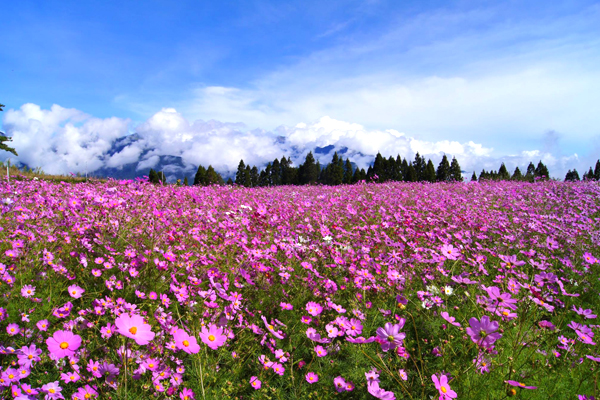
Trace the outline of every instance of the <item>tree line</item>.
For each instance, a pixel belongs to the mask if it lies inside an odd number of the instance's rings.
[[[529,164],[524,175],[518,166],[515,169],[512,175],[508,172],[508,170],[503,162],[497,171],[495,170],[487,171],[483,169],[478,178],[474,171],[470,181],[482,181],[486,180],[503,181],[524,181],[533,182],[537,179],[540,180],[549,179],[550,175],[547,166],[540,160],[536,168],[531,161]]]
[[[582,175],[584,176],[580,179],[579,173],[576,169],[568,171],[565,177],[565,181],[574,181],[587,180],[591,180],[600,181],[600,159],[596,162],[594,170],[590,165],[589,170]]]

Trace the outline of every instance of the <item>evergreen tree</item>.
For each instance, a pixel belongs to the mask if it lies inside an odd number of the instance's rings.
[[[503,161],[498,171],[498,179],[501,180],[506,181],[510,180],[510,176],[508,171],[504,163]]]
[[[201,165],[200,165],[195,175],[193,185],[205,185],[206,179],[206,175],[207,173],[206,168]]]
[[[541,160],[540,160],[536,168],[534,173],[535,177],[542,179],[549,179],[549,172],[547,167],[543,164]]]
[[[436,181],[436,170],[432,161],[429,159],[427,164],[426,166],[424,180],[433,183]]]
[[[259,186],[264,187],[269,186],[270,165],[270,164],[271,163],[268,163],[266,169],[262,170],[261,171],[259,177]]]
[[[488,175],[484,168],[482,170],[479,176],[479,182],[481,182],[488,179]]]
[[[346,158],[344,168],[343,183],[346,184],[351,184],[353,180],[353,168],[349,158]]]
[[[375,158],[373,165],[371,169],[371,174],[368,174],[370,180],[374,180],[378,182],[384,182],[386,178],[385,164],[385,160],[379,152],[378,152]]]
[[[251,169],[250,165],[246,165],[245,169],[243,171],[243,186],[246,187],[250,187],[252,186],[251,175]]]
[[[374,181],[375,177],[374,176],[374,171],[372,166],[369,166],[366,172],[366,178],[368,182],[370,182]]]
[[[187,176],[185,176],[183,182],[183,186],[189,186],[189,184]]]
[[[408,165],[406,174],[404,180],[408,182],[417,182],[418,179],[416,171],[414,166],[412,165],[414,164],[409,164],[411,165]]]
[[[158,171],[160,172],[156,172],[157,180],[156,184],[157,183],[166,184],[166,176],[165,176],[163,171]]]
[[[594,173],[591,167],[590,167],[588,171],[589,172],[584,173],[582,180],[593,180],[594,178]]]
[[[518,166],[517,166],[511,178],[511,180],[515,181],[519,181],[523,179],[523,176]]]
[[[477,176],[475,172],[473,171],[472,177],[471,178],[471,182],[476,182],[477,180]]]
[[[301,166],[299,170],[299,183],[303,185],[306,184],[313,184],[317,182],[318,178],[320,172],[318,168],[313,155],[312,152],[309,152],[306,157],[304,162]]]
[[[226,183],[228,186],[232,186],[234,183],[231,177],[229,177]]]
[[[527,168],[526,174],[524,178],[527,181],[532,182],[534,181],[535,171],[535,167],[533,163],[531,162],[530,162]]]
[[[449,180],[450,170],[450,163],[449,163],[446,155],[444,154],[442,159],[438,166],[436,173],[436,180],[439,182],[444,182]]]
[[[223,179],[220,174],[216,172],[212,166],[210,164],[206,171],[206,185],[219,184],[223,184]]]
[[[321,177],[322,178],[323,169],[320,163],[320,161],[317,161],[315,170],[317,171],[315,182],[316,183],[322,183]]]
[[[158,177],[156,172],[154,169],[150,169],[148,177],[149,182],[152,183],[158,183]]]
[[[273,162],[271,168],[271,183],[273,186],[277,186],[281,185],[281,166],[280,161],[276,158]]]
[[[596,181],[600,181],[600,159],[598,160],[597,160],[594,171],[594,178]]]
[[[247,186],[246,180],[246,176],[245,169],[246,171],[246,166],[243,160],[243,158],[238,165],[238,166],[235,178],[235,183],[241,186]]]
[[[569,170],[566,175],[565,177],[565,181],[567,182],[569,181],[573,182],[575,181],[579,181],[580,179],[579,175],[576,169],[572,170],[574,171]]]
[[[258,168],[255,166],[254,165],[250,171],[249,178],[250,176],[250,186],[255,187],[257,187],[259,184],[259,175]]]
[[[291,158],[287,158],[283,157],[281,162],[282,174],[282,185],[292,185],[297,184],[297,177],[298,169],[292,166]]]
[[[410,181],[408,176],[409,172],[409,165],[407,160],[406,158],[402,160],[401,169],[403,180],[404,181]]]
[[[15,149],[6,145],[5,142],[11,142],[12,138],[11,137],[7,137],[4,133],[0,131],[0,150],[2,150],[7,151],[12,153],[16,156],[18,156],[18,154]],[[0,112],[4,110],[3,109],[6,105],[0,104]]]
[[[416,174],[417,181],[421,181],[424,180],[425,175],[425,171],[426,165],[424,157],[421,157],[419,153],[417,152],[415,156],[415,159],[412,164]]]
[[[328,166],[329,171],[328,176],[328,184],[333,185],[339,185],[343,183],[344,173],[344,164],[342,158],[339,157],[336,151],[333,156],[331,164]]]
[[[450,180],[455,181],[462,182],[463,180],[461,169],[459,164],[456,158],[454,156],[450,167],[450,175],[449,173]]]

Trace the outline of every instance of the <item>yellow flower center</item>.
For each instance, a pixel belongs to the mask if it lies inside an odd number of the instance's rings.
[[[133,326],[135,327],[131,327],[129,330],[129,332],[133,334],[134,336],[137,332],[137,327]]]
[[[29,356],[28,354],[28,359],[32,359],[33,357],[34,356],[30,354]]]
[[[52,388],[48,390],[50,394],[51,393],[52,394],[56,392],[55,389]]]
[[[8,375],[9,379],[13,379],[14,377],[14,375],[12,374],[10,374]]]
[[[69,344],[67,342],[64,342],[60,343],[60,348],[63,349],[63,350],[68,348]]]
[[[447,390],[445,386],[441,386],[441,389],[440,389],[444,394],[447,393]]]
[[[186,347],[188,347],[190,343],[188,342],[190,341],[185,340],[181,343]]]
[[[153,368],[154,366],[154,365],[152,362],[150,365],[149,363],[149,368]]]
[[[216,339],[214,335],[209,335],[208,339],[212,342],[213,341]]]
[[[274,328],[274,326],[272,325],[268,325],[268,328],[271,330],[275,329]]]

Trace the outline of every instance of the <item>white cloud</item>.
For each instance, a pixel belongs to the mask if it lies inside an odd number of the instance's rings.
[[[331,146],[362,168],[367,168],[379,151],[385,157],[399,155],[412,161],[416,152],[430,159],[437,165],[444,154],[457,157],[464,171],[497,170],[503,161],[511,171],[518,165],[523,171],[531,160],[535,165],[540,159],[548,166],[553,176],[562,178],[567,169],[577,168],[582,175],[595,160],[560,153],[560,135],[549,132],[538,139],[540,149],[522,149],[512,155],[496,156],[492,148],[483,143],[449,140],[430,141],[419,139],[393,129],[382,130],[368,129],[360,124],[338,120],[325,116],[310,123],[304,122],[292,127],[279,126],[275,131],[249,130],[242,124],[198,120],[191,122],[173,108],[164,108],[133,129],[129,120],[114,118],[98,119],[74,109],[66,109],[56,105],[47,111],[34,104],[25,104],[18,110],[8,110],[4,118],[4,127],[8,135],[14,138],[13,144],[19,153],[17,160],[32,167],[40,167],[48,173],[92,172],[101,168],[120,168],[129,163],[138,162],[137,170],[143,173],[157,166],[162,156],[182,157],[183,166],[166,167],[165,172],[171,174],[173,180],[185,173],[191,176],[198,165],[211,166],[225,174],[234,172],[241,158],[247,164],[261,166],[281,156],[291,157],[295,165],[302,163],[308,151]],[[320,153],[314,156],[326,165],[331,159],[333,150],[326,154]],[[14,156],[6,153],[1,155],[5,159],[9,156],[14,160]],[[128,136],[130,130],[134,130],[138,135]],[[113,147],[118,139],[118,151]]]

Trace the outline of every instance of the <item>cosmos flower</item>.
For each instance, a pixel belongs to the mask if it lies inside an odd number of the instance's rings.
[[[525,389],[537,389],[537,387],[532,386],[528,386],[523,383],[516,381],[512,380],[508,380],[504,382],[508,384],[510,384],[509,385]]]
[[[216,350],[224,344],[227,338],[223,333],[223,328],[218,326],[214,324],[211,324],[208,329],[203,325],[200,335],[201,340],[212,349]]]
[[[439,392],[441,400],[452,399],[457,398],[457,393],[451,389],[449,385],[447,376],[442,374],[439,379],[434,373],[432,376],[432,380],[435,385],[435,387]]]
[[[173,335],[173,337],[178,348],[189,354],[195,354],[199,352],[200,348],[195,337],[191,336],[186,332],[182,329],[178,329]]]
[[[58,358],[68,357],[74,355],[77,350],[80,346],[83,339],[78,335],[73,334],[71,331],[56,331],[52,337],[47,338],[46,343],[48,347],[49,352],[53,355]]]
[[[256,390],[260,389],[262,385],[262,382],[256,376],[252,376],[250,379],[250,385]]]
[[[77,285],[70,285],[68,288],[68,292],[71,297],[77,299],[81,298],[83,293],[85,292],[85,290]]]
[[[154,339],[155,333],[151,331],[151,326],[145,323],[143,318],[138,315],[131,315],[127,313],[123,313],[115,320],[115,324],[119,333],[122,335],[135,340],[138,345],[145,345]]]
[[[385,352],[395,349],[397,346],[401,345],[406,335],[406,334],[399,331],[405,323],[397,324],[386,323],[383,328],[381,327],[377,328],[376,332],[378,341],[381,345],[381,349]]]
[[[472,341],[483,347],[488,348],[492,346],[494,342],[498,340],[503,335],[497,332],[499,326],[498,322],[490,320],[489,316],[486,315],[482,316],[480,321],[473,317],[469,321],[470,327],[466,329],[467,334],[471,337]]]

